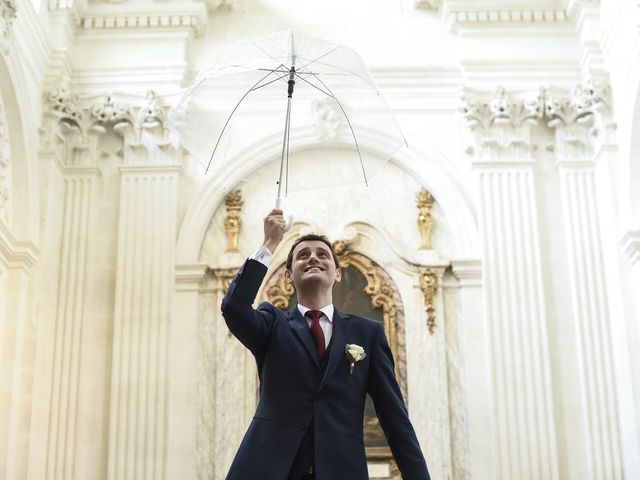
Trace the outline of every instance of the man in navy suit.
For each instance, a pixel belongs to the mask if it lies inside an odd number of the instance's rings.
[[[252,258],[246,261],[232,282],[222,302],[222,312],[229,329],[255,355],[260,381],[260,397],[257,409],[228,473],[227,480],[307,480],[362,480],[368,478],[363,432],[363,421],[366,393],[371,396],[382,428],[404,480],[429,480],[429,473],[394,374],[393,358],[381,322],[341,312],[332,305],[333,285],[341,280],[341,271],[333,248],[325,237],[314,235],[303,236],[295,241],[286,260],[285,280],[295,287],[298,303],[287,314],[265,301],[253,310],[252,305],[266,273],[272,254],[282,239],[285,224],[281,210],[273,210],[264,220],[265,243]]]

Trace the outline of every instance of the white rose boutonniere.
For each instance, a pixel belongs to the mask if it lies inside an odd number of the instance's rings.
[[[364,359],[366,355],[364,348],[356,344],[347,344],[345,348],[345,354],[347,359],[350,364],[350,368],[349,373],[352,374],[355,363],[360,361]]]

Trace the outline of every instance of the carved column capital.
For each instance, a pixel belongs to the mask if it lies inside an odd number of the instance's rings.
[[[182,152],[175,137],[164,126],[167,108],[155,92],[149,91],[144,98],[133,102],[129,99],[123,99],[110,93],[97,97],[82,98],[62,86],[46,94],[45,102],[47,106],[43,128],[42,149],[57,152],[63,165],[87,166],[96,164],[99,156],[104,154],[122,156],[124,165],[174,165],[179,162]],[[100,142],[101,139],[113,134],[119,139],[115,142]]]
[[[614,143],[614,138],[616,125],[611,119],[611,90],[609,85],[588,80],[584,85],[578,85],[571,91],[547,91],[545,97],[545,118],[549,127],[555,130],[555,143],[552,148],[556,149],[559,162],[570,162],[590,160],[594,151],[600,146]]]
[[[544,113],[544,97],[542,91],[529,92],[517,96],[506,91],[503,87],[499,87],[490,99],[484,95],[468,91],[462,98],[462,105],[461,110],[474,137],[476,147],[480,154],[478,161],[495,161],[506,155],[511,160],[528,160],[531,152],[534,147],[530,137],[531,126],[537,125]],[[471,148],[467,151],[473,154],[475,149]]]

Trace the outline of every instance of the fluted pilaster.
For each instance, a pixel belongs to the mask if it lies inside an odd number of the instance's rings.
[[[463,111],[475,136],[474,167],[477,172],[480,202],[480,229],[482,234],[484,265],[483,273],[485,316],[488,328],[488,346],[492,376],[495,420],[491,437],[496,457],[496,479],[558,479],[558,465],[551,393],[550,370],[544,295],[543,291],[533,163],[531,156],[534,146],[530,140],[531,128],[542,116],[542,95],[538,92],[523,99],[515,99],[500,88],[492,100],[487,101],[466,99]]]
[[[49,418],[46,447],[45,479],[71,478],[74,474],[77,458],[76,439],[78,416],[79,379],[80,375],[82,335],[85,321],[87,273],[90,260],[87,255],[90,223],[95,209],[95,189],[99,171],[90,167],[62,167],[61,237],[59,243],[59,263],[57,275],[57,291],[55,295],[55,307],[50,339],[52,344],[51,386],[48,398]]]
[[[618,423],[618,404],[612,347],[611,319],[609,310],[601,223],[598,205],[595,169],[592,144],[593,130],[600,122],[594,116],[601,116],[602,105],[608,104],[608,92],[604,89],[578,87],[571,95],[548,95],[546,111],[556,135],[557,163],[565,231],[565,236],[573,318],[576,330],[581,385],[584,408],[582,412],[585,435],[589,478],[613,480],[623,478],[620,435]]]
[[[173,271],[173,260],[179,168],[175,166],[156,166],[122,167],[115,303],[109,444],[108,478],[113,480],[142,479],[158,480],[166,478],[167,467],[169,364],[169,330],[172,317],[174,280]]]

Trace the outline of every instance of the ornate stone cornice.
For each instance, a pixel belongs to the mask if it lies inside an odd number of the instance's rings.
[[[558,8],[549,3],[535,2],[537,8],[524,8],[509,0],[491,0],[480,2],[473,0],[444,0],[443,5],[444,19],[452,30],[472,28],[479,28],[512,26],[533,26],[566,24],[569,18],[568,13],[565,8]]]
[[[74,24],[80,27],[83,31],[142,30],[158,29],[163,30],[183,30],[190,31],[197,35],[201,34],[207,26],[207,8],[203,2],[189,1],[176,3],[164,2],[139,2],[111,1],[104,3],[89,3],[85,0],[49,0],[48,7],[50,11],[69,14]]]
[[[208,268],[206,264],[189,264],[185,265],[175,265],[175,285],[176,291],[196,291],[200,290],[202,284],[206,278]]]
[[[186,30],[191,31],[196,35],[202,34],[207,25],[207,13],[206,8],[202,2],[188,1],[177,3],[154,3],[107,4],[90,5],[79,22],[84,30],[100,31],[105,30],[142,30],[159,29]]]

